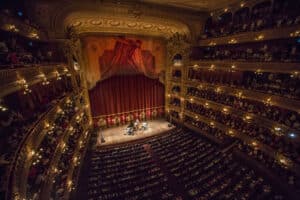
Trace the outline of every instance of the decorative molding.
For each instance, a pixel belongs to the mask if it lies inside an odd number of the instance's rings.
[[[49,79],[57,77],[59,75],[67,74],[69,70],[65,64],[53,64],[51,65],[44,65],[28,67],[21,68],[15,69],[0,70],[0,98],[17,91],[23,88],[19,81],[24,79],[27,85],[29,86],[43,81],[42,77],[44,77],[49,80]]]
[[[266,40],[271,40],[275,39],[288,38],[298,37],[300,34],[300,27],[298,24],[297,26],[287,27],[268,29],[262,31],[256,32],[248,32],[237,34],[227,36],[223,37],[204,39],[199,41],[198,44],[200,46],[210,46],[223,45],[236,44],[250,42],[258,42]]]
[[[261,92],[252,90],[248,90],[240,87],[231,87],[219,84],[212,84],[199,81],[195,80],[184,80],[184,85],[192,87],[199,87],[197,86],[201,85],[204,87],[209,88],[213,90],[217,88],[218,87],[225,93],[231,95],[237,95],[238,93],[242,93],[243,98],[262,102],[266,102],[267,99],[271,99],[272,105],[274,105],[280,107],[297,112],[300,112],[299,105],[300,105],[300,101],[298,100],[288,98],[279,96],[278,95],[274,95]]]
[[[168,66],[169,66],[173,64],[173,58],[176,54],[180,54],[182,56],[183,62],[183,63],[187,63],[190,54],[191,48],[191,44],[186,35],[182,35],[178,33],[175,33],[167,42],[167,60]]]
[[[166,19],[162,20],[161,18],[155,17],[145,17],[147,16],[140,17],[141,12],[130,11],[131,15],[107,15],[99,13],[79,13],[75,12],[69,15],[65,20],[65,26],[74,30],[77,34],[90,33],[111,33],[118,34],[123,33],[127,34],[144,35],[161,37],[168,38],[172,37],[174,34],[178,33],[182,35],[190,36],[189,28],[184,24],[180,22]]]
[[[232,72],[237,71],[252,71],[284,73],[292,74],[296,72],[299,72],[299,63],[285,63],[275,62],[253,62],[225,60],[221,61],[203,60],[193,60],[189,62],[189,67],[195,67],[200,69],[201,68],[210,70],[213,65],[215,70],[227,70]]]

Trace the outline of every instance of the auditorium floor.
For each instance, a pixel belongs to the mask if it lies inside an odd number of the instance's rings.
[[[158,120],[155,120],[147,121],[148,125],[148,129],[144,131],[136,131],[134,135],[130,135],[126,134],[126,129],[128,125],[124,125],[122,126],[105,129],[98,133],[97,144],[97,146],[102,146],[116,144],[132,141],[141,139],[152,136],[157,135],[161,133],[172,129],[176,127],[173,126],[168,128],[168,122],[162,119]],[[106,142],[101,142],[101,133],[103,137],[105,141]]]

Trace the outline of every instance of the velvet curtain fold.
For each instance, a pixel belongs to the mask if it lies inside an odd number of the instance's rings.
[[[151,79],[143,75],[129,75],[125,76],[115,76],[100,82],[91,90],[89,92],[92,113],[93,117],[101,115],[106,115],[119,113],[126,112],[139,109],[143,109],[155,107],[164,106],[164,85],[160,83],[158,79]]]

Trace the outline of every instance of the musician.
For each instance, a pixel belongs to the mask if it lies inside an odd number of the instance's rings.
[[[139,126],[140,122],[138,118],[137,118],[134,124],[135,130],[139,130]]]

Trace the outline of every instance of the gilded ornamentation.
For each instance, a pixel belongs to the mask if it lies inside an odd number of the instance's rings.
[[[166,38],[170,38],[176,33],[189,36],[190,35],[189,28],[184,24],[180,22],[171,20],[163,20],[163,21],[158,18],[152,17],[146,17],[143,19],[135,20],[137,19],[132,17],[126,16],[101,16],[101,18],[98,16],[89,15],[79,18],[71,16],[66,21],[66,26],[70,29],[78,34],[85,33],[119,33],[145,35],[153,36],[157,36]]]
[[[44,33],[33,27],[15,18],[9,16],[2,13],[0,13],[0,29],[4,29],[3,30],[17,33],[25,37],[31,38],[34,39],[44,39],[46,38],[45,33]]]
[[[186,35],[183,35],[179,33],[175,33],[168,41],[167,44],[167,54],[168,62],[169,66],[173,61],[173,57],[177,54],[180,54],[185,62],[186,60],[187,62],[190,52],[191,44],[188,39]]]

